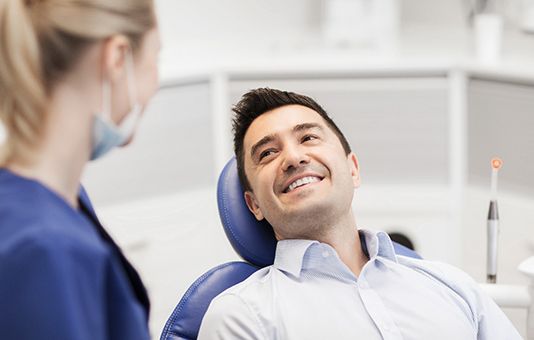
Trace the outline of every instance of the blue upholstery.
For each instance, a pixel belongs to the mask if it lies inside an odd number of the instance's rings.
[[[161,336],[161,340],[185,340],[196,339],[202,319],[212,299],[223,291],[247,278],[258,269],[273,264],[276,246],[276,240],[271,226],[267,221],[258,222],[248,209],[243,198],[243,194],[237,172],[236,161],[233,157],[226,165],[222,171],[218,181],[217,196],[219,215],[226,234],[235,251],[247,262],[231,262],[215,267],[196,280],[184,295],[167,322]],[[396,254],[417,258],[421,258],[417,253],[399,244],[394,243]]]
[[[195,281],[186,292],[178,304],[169,318],[164,328],[161,336],[161,340],[191,340],[197,338],[202,319],[212,299],[220,293],[230,287],[246,279],[253,273],[259,269],[251,264],[240,262],[230,262],[218,266],[208,271]]]
[[[269,223],[265,220],[259,222],[249,210],[243,197],[243,192],[238,177],[236,161],[233,157],[226,165],[222,171],[218,181],[217,194],[219,211],[219,215],[226,234],[235,251],[245,260],[260,267],[271,265],[274,261],[276,242],[273,230]]]

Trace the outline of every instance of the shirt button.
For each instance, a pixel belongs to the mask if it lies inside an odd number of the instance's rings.
[[[323,251],[322,253],[322,257],[325,258],[329,257],[330,255],[328,251]]]

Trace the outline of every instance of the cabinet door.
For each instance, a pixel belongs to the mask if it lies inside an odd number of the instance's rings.
[[[445,78],[418,78],[390,79],[376,78],[374,79],[324,79],[231,81],[230,98],[233,104],[249,89],[259,87],[270,87],[304,94],[312,97],[329,113],[349,141],[360,162],[362,179],[367,183],[378,184],[403,184],[408,183],[437,185],[448,185],[448,100],[447,83]]]
[[[464,249],[466,270],[478,280],[485,280],[486,242],[486,219],[490,197],[491,168],[490,159],[495,156],[501,157],[505,163],[499,173],[498,196],[500,223],[498,261],[498,277],[504,278],[507,283],[514,283],[528,284],[528,278],[516,270],[518,263],[531,256],[534,243],[532,228],[534,224],[534,105],[534,84],[530,86],[491,80],[474,79],[469,82],[468,93],[468,143],[469,187],[464,214]]]
[[[165,194],[183,190],[209,186],[214,184],[212,169],[214,165],[210,95],[210,85],[206,83],[163,88],[155,96],[147,107],[136,135],[131,145],[111,152],[102,159],[90,163],[84,176],[84,182],[94,202],[98,205],[141,199],[152,196]]]
[[[495,156],[501,157],[504,161],[504,166],[499,175],[499,188],[529,195],[534,194],[534,85],[530,86],[524,85],[481,80],[472,80],[469,85],[468,135],[469,183],[489,189],[491,172],[490,159]]]

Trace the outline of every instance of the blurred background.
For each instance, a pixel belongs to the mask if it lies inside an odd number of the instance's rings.
[[[409,238],[423,258],[448,262],[470,273],[479,283],[485,281],[486,218],[490,191],[490,159],[497,155],[505,161],[499,177],[499,198],[501,221],[498,283],[525,284],[529,281],[516,270],[519,263],[534,253],[534,0],[485,1],[441,0],[158,0],[157,4],[163,47],[160,62],[161,88],[148,108],[134,144],[88,166],[83,180],[103,221],[142,274],[152,299],[151,333],[157,339],[166,320],[186,289],[198,276],[217,264],[238,259],[224,236],[217,213],[215,189],[218,174],[231,155],[230,107],[249,89],[267,86],[311,95],[329,112],[348,138],[361,163],[362,186],[355,194],[354,206],[359,226],[399,233]],[[505,310],[521,333],[525,334],[525,310]]]

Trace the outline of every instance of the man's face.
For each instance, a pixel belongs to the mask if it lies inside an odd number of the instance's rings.
[[[351,212],[351,204],[354,190],[359,184],[359,174],[355,155],[351,152],[347,157],[339,139],[319,114],[310,108],[298,105],[288,105],[266,112],[254,120],[245,134],[243,151],[245,172],[253,191],[245,191],[245,199],[249,208],[259,221],[264,218],[273,226],[277,239],[296,238],[311,238],[323,228],[333,225],[340,219]]]

